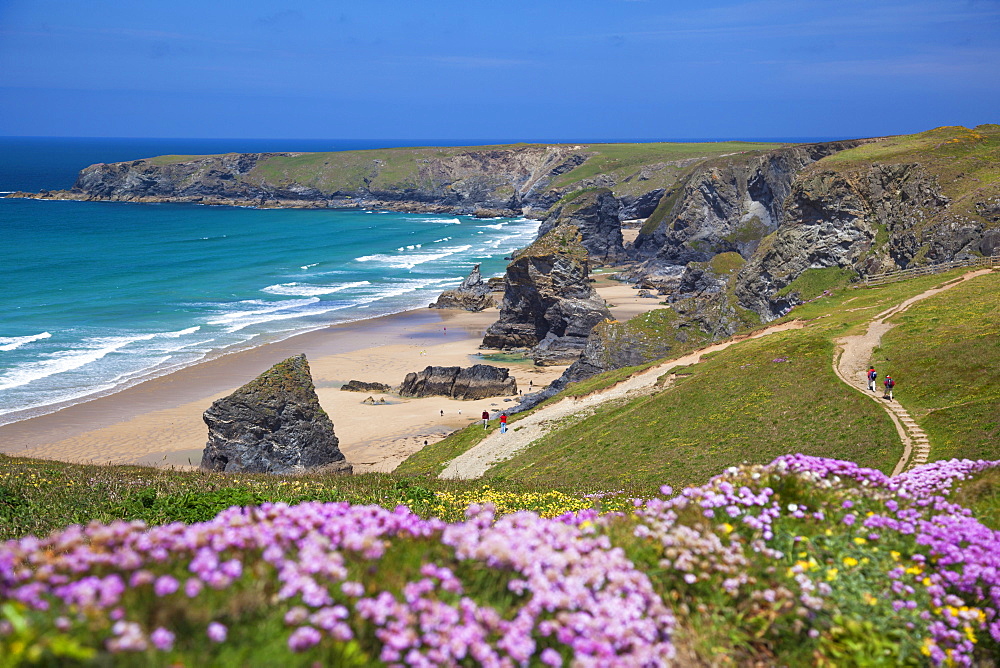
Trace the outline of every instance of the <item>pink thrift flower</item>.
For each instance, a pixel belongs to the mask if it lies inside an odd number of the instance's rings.
[[[207,628],[207,635],[209,639],[216,643],[221,643],[226,641],[228,630],[226,626],[217,622],[211,622]]]
[[[172,650],[175,639],[175,635],[163,627],[159,627],[150,635],[150,639],[155,647],[159,650],[164,651]]]
[[[156,579],[154,586],[154,592],[159,598],[173,593],[177,591],[179,587],[178,581],[173,576],[165,575]]]
[[[288,643],[289,648],[294,652],[300,652],[310,648],[319,643],[322,638],[321,632],[310,626],[306,626],[296,629],[289,638]]]

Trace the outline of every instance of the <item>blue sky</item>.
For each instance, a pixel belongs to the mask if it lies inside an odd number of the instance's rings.
[[[548,140],[691,138],[848,137],[916,132],[939,126],[1000,122],[1000,1],[776,0],[673,2],[650,0],[506,0],[314,2],[286,1],[0,0],[0,135],[159,137],[240,137]]]

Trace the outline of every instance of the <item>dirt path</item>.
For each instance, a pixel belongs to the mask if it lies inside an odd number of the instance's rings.
[[[882,336],[896,325],[884,322],[889,318],[908,309],[912,304],[940,293],[973,278],[989,273],[990,269],[974,271],[906,300],[879,314],[870,322],[867,330],[864,334],[841,338],[836,342],[839,346],[833,362],[833,370],[843,382],[877,402],[889,415],[893,421],[904,447],[903,454],[893,471],[892,476],[926,463],[930,452],[929,440],[910,415],[897,401],[882,400],[881,387],[882,377],[878,380],[875,392],[868,390],[867,381],[868,364],[874,349],[880,343]]]
[[[750,335],[734,338],[699,350],[677,359],[665,362],[633,375],[612,387],[580,397],[567,397],[556,403],[535,412],[511,425],[506,435],[496,431],[474,447],[452,460],[438,477],[445,478],[469,479],[481,477],[491,467],[512,457],[549,432],[563,419],[582,419],[589,415],[600,405],[610,401],[646,395],[656,391],[658,379],[673,368],[694,364],[700,361],[703,355],[724,349],[738,342],[806,326],[805,321],[792,321],[766,328]]]

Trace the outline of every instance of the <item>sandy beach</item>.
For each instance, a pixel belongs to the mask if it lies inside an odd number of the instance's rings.
[[[142,464],[186,468],[198,466],[208,433],[201,416],[210,404],[289,356],[306,353],[321,404],[333,419],[341,449],[356,472],[391,471],[410,454],[479,418],[483,410],[501,410],[514,400],[500,397],[479,401],[460,401],[442,397],[406,399],[390,394],[374,394],[375,399],[385,397],[386,405],[364,405],[368,394],[340,391],[341,385],[352,379],[398,385],[408,372],[421,370],[428,365],[455,366],[488,363],[509,368],[523,393],[542,388],[561,374],[565,366],[537,367],[529,362],[495,363],[481,359],[479,346],[485,329],[499,317],[497,308],[477,313],[447,310],[423,309],[359,322],[335,326],[220,357],[107,396],[71,406],[57,412],[0,426],[0,452],[11,455],[97,464]],[[637,297],[637,292],[628,286],[598,277],[597,288],[619,321],[660,306],[657,300]]]

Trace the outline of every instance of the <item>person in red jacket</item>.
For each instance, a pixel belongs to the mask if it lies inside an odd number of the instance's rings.
[[[503,412],[500,417],[500,429],[501,433],[506,433],[507,429],[507,415]]]
[[[884,386],[885,390],[883,398],[893,401],[893,390],[895,382],[891,377],[891,376],[887,374],[884,381]]]
[[[876,385],[877,373],[874,367],[872,365],[867,373],[868,383],[868,389],[874,392],[876,389]]]
[[[484,410],[481,417],[482,417],[483,422],[484,426],[484,430],[487,429],[490,415],[488,410]]]

